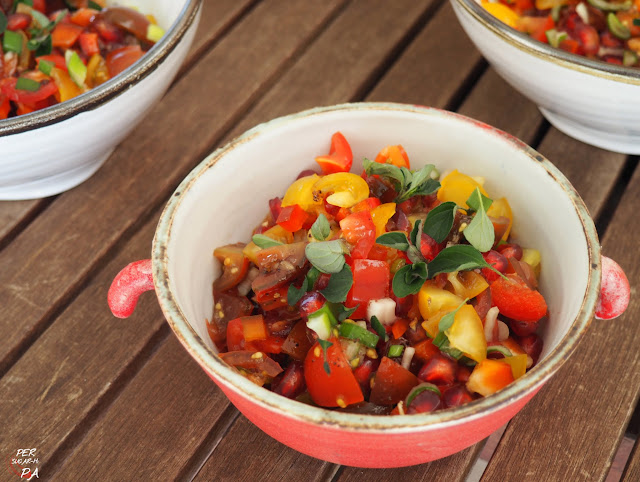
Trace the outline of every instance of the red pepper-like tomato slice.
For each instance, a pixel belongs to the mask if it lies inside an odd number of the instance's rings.
[[[525,282],[516,277],[511,276],[506,279],[501,277],[496,280],[490,285],[492,301],[493,305],[499,307],[500,313],[505,316],[519,321],[536,322],[542,318],[547,312],[547,306],[543,296],[539,292],[528,287]]]
[[[324,367],[325,357],[323,350],[319,343],[315,343],[306,356],[304,366],[305,379],[310,396],[315,403],[324,407],[343,407],[364,401],[364,396],[348,362],[343,354],[340,343],[336,338],[331,338],[332,345],[326,349],[327,359],[330,374],[326,372]]]
[[[276,220],[277,224],[287,231],[292,232],[300,230],[303,226],[309,215],[297,204],[282,207]]]
[[[331,139],[331,145],[329,155],[317,157],[316,160],[322,169],[323,174],[328,174],[340,172],[347,172],[351,169],[353,158],[351,147],[341,132],[335,132]]]
[[[363,259],[356,259],[352,261],[353,284],[347,296],[347,301],[345,305],[350,308],[359,305],[357,309],[352,316],[353,319],[362,319],[366,314],[369,301],[388,297],[389,293],[389,288],[390,272],[388,264],[382,261]]]
[[[413,387],[419,384],[420,380],[411,372],[387,357],[383,357],[375,377],[370,397],[370,402],[379,405],[394,405],[405,399]]]
[[[94,33],[84,32],[79,37],[79,41],[80,47],[83,53],[88,57],[100,53],[98,38],[98,34]]]
[[[63,56],[58,54],[48,54],[50,55],[45,55],[37,57],[36,59],[38,62],[43,61],[48,61],[53,63],[55,67],[64,71],[67,72],[67,67],[66,62]]]
[[[54,82],[46,81],[41,82],[38,90],[33,92],[25,90],[16,89],[17,78],[5,78],[0,81],[0,89],[5,96],[14,101],[26,104],[34,104],[45,99],[50,96],[56,93],[58,90]]]
[[[54,29],[51,35],[53,47],[71,48],[75,43],[80,35],[83,31],[83,28],[77,25],[66,23],[59,23]]]
[[[107,56],[106,61],[107,69],[111,78],[117,75],[133,64],[142,57],[143,53],[139,45],[132,45],[119,48],[110,52]]]
[[[249,265],[249,260],[243,254],[244,243],[235,243],[237,244],[226,245],[215,249],[213,254],[222,265],[223,273],[213,284],[214,291],[218,292],[225,291],[239,284],[244,278],[247,272]]]
[[[376,230],[371,215],[370,211],[364,210],[349,215],[339,222],[341,228],[344,236],[347,241],[354,246],[351,251],[350,256],[354,259],[363,259],[367,257],[372,247],[374,246],[376,237],[375,238]]]

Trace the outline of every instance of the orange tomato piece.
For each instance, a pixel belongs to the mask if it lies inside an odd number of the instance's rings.
[[[514,381],[512,369],[510,365],[498,360],[486,359],[476,365],[469,378],[466,385],[469,391],[478,393],[483,396],[488,396],[507,386]]]

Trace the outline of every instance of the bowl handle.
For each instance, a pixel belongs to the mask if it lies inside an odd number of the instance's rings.
[[[109,289],[107,298],[109,307],[113,315],[119,318],[127,318],[133,313],[139,297],[142,293],[154,289],[151,259],[146,259],[131,263],[121,270],[114,279]]]
[[[601,256],[601,261],[602,269],[600,294],[596,311],[596,319],[612,319],[621,315],[626,309],[630,300],[630,287],[629,282],[622,268],[613,260],[605,256]]]

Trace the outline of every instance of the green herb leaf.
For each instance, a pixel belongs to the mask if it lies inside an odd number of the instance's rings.
[[[314,287],[315,283],[320,275],[320,271],[316,268],[312,266],[309,270],[306,275],[306,279],[307,279],[309,283],[309,287],[310,291]]]
[[[330,367],[327,358],[327,351],[329,347],[333,345],[333,343],[327,340],[318,339],[318,343],[319,343],[323,351],[324,362],[323,367],[328,376],[329,375],[331,374]]]
[[[38,91],[40,87],[40,83],[32,79],[24,77],[19,77],[14,87],[18,90],[22,90],[27,91],[34,92]]]
[[[412,294],[417,294],[428,277],[427,263],[419,262],[419,263],[409,264],[398,270],[394,276],[392,283],[392,288],[394,293],[397,297],[402,298]]]
[[[490,267],[477,249],[469,245],[455,245],[444,249],[427,265],[429,274],[432,278],[441,273],[447,273],[462,270],[466,270],[478,268]]]
[[[418,239],[418,235],[419,235],[421,231],[421,227],[423,223],[421,219],[416,220],[416,221],[410,234],[410,241],[412,245],[418,247],[420,246],[420,242]]]
[[[330,225],[328,219],[321,213],[311,227],[311,233],[314,238],[319,241],[323,241],[330,235],[331,231]]]
[[[378,175],[384,177],[389,178],[397,189],[395,190],[400,190],[405,180],[405,176],[399,168],[391,164],[384,164],[372,161],[365,158],[363,161],[363,166],[367,175]]]
[[[466,304],[469,298],[467,298],[454,310],[448,313],[441,318],[438,325],[439,331],[443,332],[449,329],[453,325],[456,314],[462,306]]]
[[[300,300],[308,290],[308,279],[305,277],[300,288],[297,288],[292,284],[289,285],[287,293],[287,302],[289,306],[295,306]]]
[[[471,208],[477,211],[469,225],[464,229],[463,233],[468,242],[481,252],[489,251],[495,242],[495,231],[491,221],[486,213],[486,209],[490,206],[493,201],[481,194],[480,190],[477,187],[466,202]]]
[[[252,240],[259,248],[263,249],[281,245],[284,244],[263,234],[256,234],[252,236]]]
[[[372,327],[378,334],[380,338],[386,341],[387,337],[385,328],[384,327],[377,317],[374,315],[373,317],[372,315],[370,322]]]
[[[437,206],[428,213],[424,225],[423,232],[428,235],[436,241],[436,243],[441,243],[447,238],[453,226],[456,212],[458,208],[454,202],[446,202]]]
[[[353,278],[351,268],[345,263],[340,273],[335,273],[330,276],[328,284],[326,288],[319,292],[324,296],[326,300],[332,303],[341,303],[346,301],[347,295],[353,284]]]
[[[439,348],[441,348],[444,346],[448,346],[449,344],[448,339],[444,332],[440,331],[439,331],[435,338],[433,339],[432,343]]]
[[[351,308],[347,308],[342,304],[337,304],[331,303],[330,306],[331,310],[335,315],[339,322],[341,322],[348,318],[355,312],[359,305]]]
[[[413,173],[411,179],[406,183],[396,199],[397,204],[417,195],[428,195],[434,193],[440,188],[440,182],[432,178],[431,174],[435,167],[434,165],[430,164],[425,166],[420,170]]]
[[[408,250],[407,251],[407,256],[412,263],[423,263],[425,262],[425,258],[423,256],[421,252],[418,248],[414,246],[410,246]]]
[[[0,34],[2,34],[5,32],[8,22],[7,18],[3,11],[1,9],[0,11]]]
[[[88,3],[88,8],[94,9],[100,11],[101,11],[103,7],[95,1],[89,0]]]
[[[340,272],[345,263],[344,253],[346,255],[349,251],[345,241],[341,239],[306,244],[305,253],[308,260],[321,272],[331,274]]]
[[[394,231],[392,232],[384,233],[376,239],[376,243],[385,246],[396,249],[402,251],[407,251],[410,245],[406,233],[399,231]]]
[[[49,26],[50,22],[50,21],[47,16],[37,10],[32,8],[31,11],[31,15],[36,24],[41,28],[45,28]]]
[[[52,50],[52,38],[50,34],[47,34],[39,44],[35,50],[34,55],[37,57],[51,54]]]

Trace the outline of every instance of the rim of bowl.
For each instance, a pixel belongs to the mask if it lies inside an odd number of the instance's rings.
[[[160,64],[176,47],[194,21],[199,10],[202,0],[187,0],[178,16],[160,41],[155,44],[143,56],[140,60],[116,76],[97,87],[69,100],[44,109],[0,121],[0,137],[23,132],[58,123],[80,113],[98,108],[103,104],[141,81],[153,72]]]
[[[525,52],[558,64],[563,67],[607,79],[636,85],[640,85],[640,69],[611,64],[603,61],[594,60],[553,47],[548,44],[538,41],[527,35],[507,25],[492,15],[474,0],[450,0],[460,6],[484,27],[498,36],[511,45]]]
[[[435,108],[391,103],[358,103],[316,108],[275,119],[257,126],[210,154],[182,181],[166,205],[157,227],[152,246],[152,261],[155,290],[162,310],[175,335],[195,360],[227,387],[264,408],[305,422],[325,424],[359,432],[402,432],[456,425],[504,408],[513,401],[539,388],[568,358],[593,319],[600,288],[600,247],[595,226],[582,199],[562,173],[547,159],[517,138],[496,128],[462,115]],[[414,414],[409,417],[366,415],[334,411],[291,400],[254,384],[227,365],[210,349],[188,323],[169,287],[167,247],[175,214],[185,194],[205,171],[209,169],[229,151],[259,135],[305,117],[326,113],[353,110],[393,111],[423,115],[447,117],[478,127],[523,152],[534,162],[542,165],[550,176],[559,183],[572,203],[581,221],[587,243],[589,266],[587,285],[580,310],[564,337],[550,353],[524,376],[493,395],[479,399],[462,406],[424,414]]]

